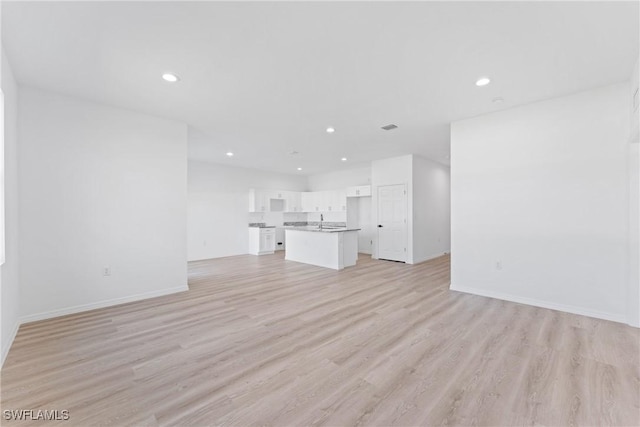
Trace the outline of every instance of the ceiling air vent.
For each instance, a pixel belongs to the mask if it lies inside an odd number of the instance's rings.
[[[398,128],[398,126],[394,124],[387,124],[389,125],[382,126],[382,130],[383,129],[387,131],[392,130]]]

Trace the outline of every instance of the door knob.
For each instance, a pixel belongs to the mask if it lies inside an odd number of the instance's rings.
[[[383,226],[382,225],[378,225],[378,228],[382,228]]]

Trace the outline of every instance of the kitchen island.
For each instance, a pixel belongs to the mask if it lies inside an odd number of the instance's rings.
[[[306,227],[285,227],[285,259],[333,269],[340,270],[356,264],[358,253],[358,228],[320,228],[316,226],[308,226]]]

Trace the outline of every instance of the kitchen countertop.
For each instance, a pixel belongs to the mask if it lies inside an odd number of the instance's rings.
[[[321,229],[317,226],[283,226],[282,228],[289,230],[317,232],[332,233],[336,232],[357,231],[362,230],[359,228],[335,227],[325,227]]]

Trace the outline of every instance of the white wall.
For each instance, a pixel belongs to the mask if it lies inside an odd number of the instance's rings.
[[[416,263],[428,260],[450,252],[450,171],[448,166],[414,155],[412,172],[413,176],[413,262]]]
[[[194,161],[189,161],[188,236],[188,257],[189,261],[237,255],[248,254],[249,188],[301,191],[307,190],[307,178],[303,176],[289,175]]]
[[[626,278],[628,247],[628,187],[627,161],[629,126],[628,84],[618,84],[453,123],[451,140],[452,236],[452,289],[619,321],[626,321]]]
[[[357,197],[356,201],[358,208],[358,216],[357,223],[360,230],[358,233],[358,252],[368,254],[372,254],[374,236],[375,232],[372,216],[372,197]]]
[[[630,109],[629,107],[630,115],[630,141],[636,143],[640,142],[640,92],[639,88],[640,84],[640,57],[636,62],[630,79],[631,85],[629,92],[629,101]]]
[[[23,320],[33,320],[187,289],[186,211],[187,201],[187,125],[125,110],[118,109],[38,90],[21,87],[19,97],[19,129],[20,256],[21,304]],[[111,276],[103,276],[103,267],[111,268]]]
[[[628,323],[640,328],[640,139],[638,126],[640,121],[640,100],[634,99],[634,95],[638,89],[640,77],[640,61],[636,61],[631,80],[631,87],[629,93],[629,102],[631,114],[631,126],[628,158],[629,180],[629,245],[628,302]]]
[[[636,142],[629,145],[629,210],[629,264],[627,300],[628,323],[636,327],[640,327],[640,144]]]
[[[4,152],[5,238],[5,262],[0,268],[0,341],[1,345],[0,366],[3,364],[19,325],[19,256],[18,237],[19,233],[18,196],[17,121],[17,108],[18,88],[9,63],[2,48],[1,82],[4,99]]]
[[[407,232],[407,263],[413,263],[413,178],[412,174],[413,162],[413,155],[403,156],[373,161],[372,164],[372,222],[375,226],[378,222],[378,187],[384,185],[405,184],[407,191],[407,213],[408,217]],[[374,232],[373,237],[372,257],[376,259],[378,258],[377,232]]]
[[[361,167],[352,169],[334,171],[326,173],[308,176],[308,191],[317,191],[332,190],[351,186],[368,185],[371,183],[371,167]]]

